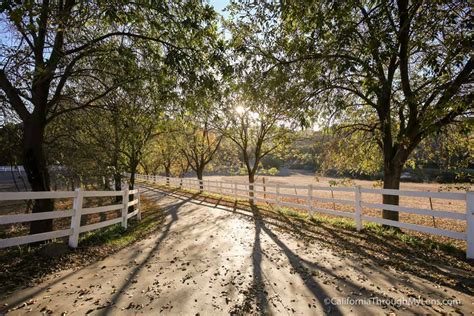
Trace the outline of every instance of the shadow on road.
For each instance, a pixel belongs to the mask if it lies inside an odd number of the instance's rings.
[[[130,275],[124,281],[121,287],[117,289],[117,290],[110,300],[110,304],[103,309],[99,311],[99,315],[110,315],[114,314],[113,307],[118,300],[124,295],[127,290],[135,281],[138,275],[148,264],[155,254],[157,254],[163,241],[165,240],[169,233],[173,224],[177,222],[179,218],[177,213],[182,205],[192,200],[195,196],[190,197],[174,203],[169,203],[161,207],[161,210],[170,218],[164,227],[160,236],[156,241],[154,246],[147,254],[144,260],[137,264]],[[155,189],[147,187],[141,187],[141,192],[147,195],[148,198],[155,202],[162,200],[166,195]]]
[[[337,227],[323,222],[311,223],[302,219],[290,217],[276,211],[270,207],[263,209],[259,207],[252,207],[247,203],[235,200],[231,202],[211,198],[198,193],[193,195],[179,190],[170,192],[162,190],[180,199],[186,199],[192,195],[194,199],[188,202],[207,206],[246,216],[257,222],[255,218],[257,211],[261,222],[259,230],[268,233],[271,238],[269,226],[280,229],[296,235],[306,241],[315,241],[332,249],[341,250],[348,256],[353,258],[354,262],[364,261],[367,265],[371,265],[379,267],[394,267],[399,270],[408,272],[432,283],[440,283],[445,286],[469,295],[474,295],[474,277],[468,269],[452,265],[452,256],[443,253],[414,248],[410,248],[410,245],[401,243],[394,239],[386,238],[370,231],[358,232],[354,230]],[[388,271],[380,269],[386,281],[392,283],[396,281]],[[285,249],[284,245],[274,240],[278,244]],[[357,264],[352,267],[357,270]]]

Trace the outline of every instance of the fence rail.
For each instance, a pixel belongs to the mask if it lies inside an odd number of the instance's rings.
[[[43,199],[73,199],[73,209],[57,211],[24,214],[0,215],[0,225],[28,222],[48,219],[71,218],[71,224],[69,229],[58,230],[54,231],[10,238],[0,239],[0,248],[15,246],[69,236],[68,245],[73,248],[78,247],[79,234],[119,223],[126,229],[128,220],[135,215],[139,220],[141,219],[140,200],[140,193],[139,189],[131,190],[126,189],[121,191],[85,191],[81,189],[77,189],[74,191],[58,191],[36,192],[0,192],[0,201],[22,200]],[[120,217],[92,224],[81,226],[81,215],[97,214],[115,210],[122,210]],[[87,208],[83,207],[83,202],[85,198],[96,197],[117,197],[122,196],[122,202],[118,204]],[[128,213],[129,206],[134,206],[133,212]],[[131,201],[129,201],[131,195],[135,198]]]
[[[370,222],[417,231],[429,234],[449,237],[466,241],[467,245],[467,258],[474,258],[474,192],[433,192],[386,189],[371,189],[358,186],[350,187],[333,187],[312,185],[270,184],[256,183],[252,184],[212,180],[201,180],[189,178],[175,178],[138,174],[137,179],[147,182],[203,191],[241,198],[246,198],[256,201],[265,202],[282,206],[288,206],[307,210],[311,214],[315,212],[351,218],[355,221],[357,230],[363,229],[363,222]],[[462,213],[443,210],[437,211],[430,209],[392,205],[380,203],[370,203],[363,201],[363,194],[391,195],[402,196],[433,198],[445,200],[458,200],[466,202],[466,208]],[[363,207],[367,208],[382,209],[413,214],[430,216],[434,218],[447,218],[465,222],[466,230],[461,232],[420,225],[389,220],[377,217],[362,215]],[[351,205],[355,208],[353,213],[318,207],[314,205],[316,201],[337,204]],[[332,194],[336,191],[354,193],[354,198],[350,200],[335,198]],[[331,199],[313,194],[318,191],[331,191]],[[280,189],[294,189],[296,194],[280,193]],[[297,199],[298,203],[283,201],[282,197]],[[265,191],[269,188],[274,188],[275,192]],[[305,191],[307,195],[301,195],[301,190]],[[263,197],[256,196],[258,194],[263,195]],[[300,189],[300,195],[296,191]],[[263,190],[256,190],[263,187]]]

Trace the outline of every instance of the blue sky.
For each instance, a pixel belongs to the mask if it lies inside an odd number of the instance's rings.
[[[222,11],[229,3],[231,1],[227,0],[209,0],[210,5],[212,5],[218,13],[219,13],[225,16],[227,15],[227,13]]]

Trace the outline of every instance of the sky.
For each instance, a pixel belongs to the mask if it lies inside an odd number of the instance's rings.
[[[209,0],[209,4],[213,6],[217,12],[224,16],[225,18],[227,15],[227,13],[222,11],[224,10],[223,9],[229,4],[230,0]]]

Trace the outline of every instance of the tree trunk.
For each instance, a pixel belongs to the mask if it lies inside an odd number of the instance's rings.
[[[122,188],[122,178],[120,173],[114,173],[114,179],[115,189],[116,191],[120,191]],[[115,200],[117,204],[118,203],[122,201],[120,200],[123,199],[119,196],[116,196]]]
[[[400,186],[400,180],[402,168],[402,164],[396,162],[392,161],[386,161],[384,164],[384,168],[383,189],[394,189],[398,190]],[[387,210],[382,210],[382,217],[389,220],[398,221],[399,219],[399,212],[395,211]],[[383,195],[383,204],[399,205],[399,195]]]
[[[129,189],[131,190],[135,189],[134,188],[135,183],[136,171],[132,171],[130,175],[130,177],[129,181],[130,181],[129,185]]]
[[[197,177],[199,181],[199,187],[200,193],[202,193],[204,188],[203,185],[203,170],[199,168],[198,168],[196,172],[197,173]]]
[[[114,176],[115,189],[116,191],[120,191],[122,187],[122,178],[120,173],[115,173]]]
[[[34,118],[32,118],[28,121],[24,122],[23,139],[23,163],[32,191],[50,191],[50,179],[43,146],[44,146],[44,136],[45,124],[43,124]],[[30,224],[30,234],[35,234],[53,231],[53,222],[51,218],[46,220],[32,221]],[[34,202],[32,213],[49,212],[54,211],[54,201],[51,199],[39,199]]]
[[[129,189],[132,190],[134,189],[136,174],[137,164],[131,164],[130,172],[129,185]]]
[[[170,185],[169,181],[170,181],[169,179],[171,175],[170,171],[170,167],[165,165],[165,171],[166,181],[166,185],[168,186]]]
[[[249,182],[249,201],[252,205],[254,201],[254,194],[253,189],[254,191],[254,185],[253,185],[255,181],[255,173],[253,172],[249,172],[248,176]]]

